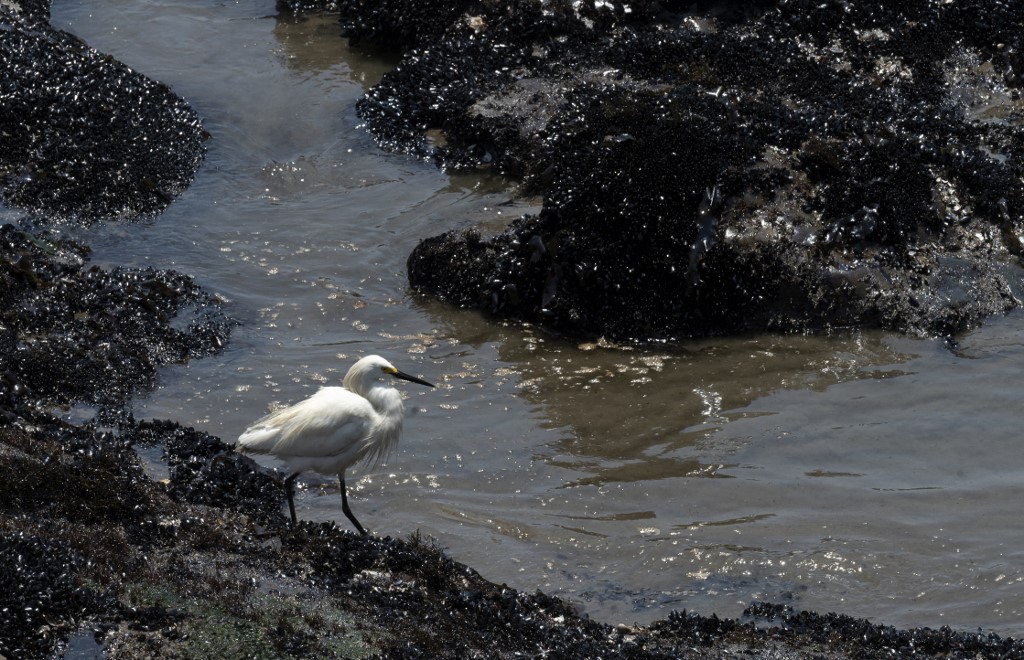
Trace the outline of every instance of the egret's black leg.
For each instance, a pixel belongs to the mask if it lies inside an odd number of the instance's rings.
[[[368,535],[368,532],[364,529],[351,511],[348,504],[344,474],[342,472],[339,476],[340,488],[341,488],[342,506],[343,511],[359,532],[363,535]]]
[[[297,520],[293,498],[294,482],[301,472],[295,472],[285,478],[284,482],[289,508],[291,519],[293,525],[297,524]]]

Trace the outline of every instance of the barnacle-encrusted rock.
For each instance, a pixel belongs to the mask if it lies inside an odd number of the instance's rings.
[[[408,259],[412,287],[458,304],[544,324],[568,335],[638,341],[752,331],[866,326],[949,336],[1018,305],[1024,212],[1020,84],[1024,6],[1010,2],[842,2],[718,3],[714,16],[683,3],[616,2],[418,3],[431,20],[406,24],[402,1],[363,3],[341,2],[341,21],[351,37],[402,47],[405,57],[359,104],[371,132],[384,146],[436,159],[445,168],[483,167],[524,177],[524,189],[545,195],[540,215],[521,218],[496,237],[460,230],[424,241]]]
[[[205,134],[196,112],[164,85],[154,82],[107,55],[99,53],[73,35],[50,27],[48,0],[0,1],[0,202],[55,218],[87,223],[103,218],[130,218],[163,210],[191,181],[203,157]]]

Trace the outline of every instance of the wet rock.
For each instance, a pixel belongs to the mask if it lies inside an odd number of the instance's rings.
[[[223,314],[221,303],[186,276],[163,270],[118,268],[108,271],[89,264],[89,249],[43,232],[34,235],[6,224],[0,230],[0,391],[15,407],[20,400],[39,406],[67,407],[77,402],[98,406],[101,419],[110,422],[124,419],[132,394],[153,386],[159,365],[178,363],[222,350],[234,323]]]
[[[223,536],[201,524],[180,524],[178,503],[147,476],[132,444],[130,398],[154,385],[157,367],[222,350],[233,322],[224,315],[219,301],[179,274],[151,269],[103,269],[90,265],[88,248],[41,230],[33,233],[7,225],[0,227],[0,562],[5,568],[0,583],[0,657],[47,657],[73,632],[96,621],[131,621],[134,626],[156,618],[155,609],[134,610],[116,591],[153,568],[149,557],[172,544],[226,546]],[[75,406],[94,409],[93,419],[76,425],[61,420],[58,415]]]
[[[401,3],[346,3],[341,22],[353,37],[405,48],[403,60],[358,105],[372,134],[386,147],[434,159],[446,169],[484,168],[523,177],[524,190],[545,195],[540,215],[521,218],[497,237],[455,231],[423,242],[409,257],[412,287],[458,304],[543,324],[567,335],[637,341],[767,330],[802,330],[862,326],[933,335],[952,335],[1019,304],[1024,213],[1021,110],[1018,90],[1021,36],[1009,27],[1024,21],[1024,9],[1014,4],[921,2],[887,3],[668,3],[419,3],[431,19],[408,25]],[[721,196],[712,216],[701,210],[709,190]]]
[[[110,433],[98,433],[92,429],[65,425],[38,416],[35,421],[50,421],[45,425],[28,424],[26,420],[2,432],[1,459],[8,475],[0,486],[0,498],[6,511],[22,515],[30,514],[87,524],[114,520],[132,526],[143,525],[156,514],[152,504],[156,486],[142,475],[138,458]]]
[[[811,612],[796,612],[788,606],[755,602],[742,615],[770,625],[766,632],[775,638],[792,640],[803,639],[805,644],[822,644],[849,657],[1013,657],[1024,651],[1024,643],[992,634],[956,632],[946,626],[936,630],[925,628],[902,630],[835,613],[822,615]],[[664,627],[671,628],[682,622],[680,617],[669,617]]]
[[[6,568],[0,576],[0,652],[6,657],[44,657],[59,651],[71,635],[91,634],[110,657],[194,656],[353,657],[376,652],[388,658],[519,657],[714,658],[732,655],[757,658],[923,657],[1016,657],[1024,653],[1024,643],[991,635],[927,629],[901,630],[835,614],[821,615],[755,602],[739,621],[681,611],[649,626],[615,627],[583,617],[570,604],[539,592],[530,594],[490,582],[418,535],[407,540],[357,535],[332,523],[285,525],[279,488],[266,475],[244,476],[256,466],[234,460],[229,449],[213,437],[167,422],[126,423],[119,434],[69,426],[39,411],[0,432],[0,559]],[[138,444],[163,444],[179,474],[166,486],[149,481],[131,447]],[[245,495],[246,483],[268,485]],[[214,467],[219,457],[228,457],[227,470]]]
[[[388,0],[379,3],[372,0],[340,0],[336,3],[341,14],[341,21],[344,34],[355,44],[365,41],[397,50],[404,50],[414,46],[431,44],[442,36],[458,19],[479,3],[466,0],[443,3],[423,3],[412,0]],[[489,2],[490,8],[499,10],[503,3]]]
[[[0,530],[0,556],[4,561],[4,569],[0,574],[0,655],[6,658],[46,657],[57,643],[87,617],[113,609],[111,595],[97,592],[83,585],[80,576],[88,560],[62,541],[33,535],[25,532]]]
[[[285,494],[283,483],[267,474],[251,459],[234,451],[233,447],[222,442],[219,438],[167,421],[156,420],[137,423],[129,433],[133,444],[163,446],[170,470],[168,493],[176,500],[189,503],[230,509],[234,515],[240,513],[267,527],[280,527],[283,522],[281,507]]]
[[[205,134],[197,114],[168,88],[141,75],[116,60],[93,49],[73,35],[49,27],[49,3],[45,0],[0,1],[0,160],[0,198],[5,204],[47,215],[87,223],[102,218],[131,218],[160,211],[188,186],[203,157]]]

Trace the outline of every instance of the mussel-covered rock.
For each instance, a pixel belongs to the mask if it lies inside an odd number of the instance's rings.
[[[447,27],[401,30],[400,3],[346,3],[341,20],[351,36],[406,49],[400,65],[369,91],[358,108],[381,145],[432,158],[446,168],[485,168],[523,177],[524,189],[545,195],[542,213],[516,221],[501,235],[482,238],[473,230],[425,240],[409,257],[412,287],[458,304],[540,323],[568,335],[638,341],[763,330],[803,330],[866,325],[922,334],[951,335],[1018,305],[1024,223],[1023,165],[1016,155],[1024,145],[1017,70],[1024,42],[1014,26],[1024,21],[1024,7],[1010,3],[804,3],[575,3],[533,1],[436,7],[431,21],[448,20]],[[393,31],[382,29],[391,10]]]
[[[102,416],[123,416],[133,393],[153,386],[158,367],[218,352],[225,346],[233,322],[224,314],[219,299],[202,290],[188,277],[168,270],[119,268],[106,270],[89,264],[87,248],[44,232],[34,234],[6,225],[0,227],[0,375],[0,392],[9,397],[29,398],[42,405],[69,406],[78,401],[99,407]]]
[[[48,0],[17,0],[0,2],[0,142],[0,201],[44,215],[87,223],[103,218],[131,218],[160,211],[188,186],[203,157],[205,134],[196,112],[166,86],[149,79],[107,55],[97,52],[73,35],[50,27]]]

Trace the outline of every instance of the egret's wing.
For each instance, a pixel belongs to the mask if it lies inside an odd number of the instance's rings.
[[[311,397],[290,407],[272,413],[258,420],[239,437],[238,446],[243,452],[272,454],[283,459],[291,457],[325,457],[354,452],[353,462],[364,450],[373,426],[375,411],[366,399],[340,387],[323,388]]]
[[[280,429],[276,427],[262,425],[261,420],[252,425],[241,434],[238,439],[237,446],[238,450],[245,453],[251,453],[264,454],[271,453],[280,433]]]

